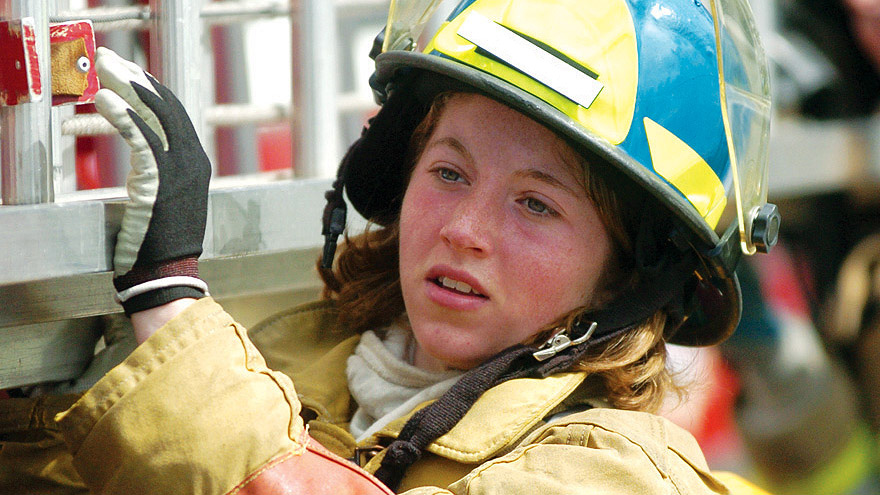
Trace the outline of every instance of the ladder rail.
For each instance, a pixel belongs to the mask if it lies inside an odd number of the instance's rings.
[[[0,4],[0,20],[14,20],[29,17],[34,19],[35,46],[38,59],[42,97],[40,101],[0,107],[0,185],[2,205],[49,203],[54,200],[51,130],[51,73],[48,62],[49,48],[48,25],[49,21],[48,2],[39,0],[10,0]]]

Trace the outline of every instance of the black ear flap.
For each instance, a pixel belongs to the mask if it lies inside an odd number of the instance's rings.
[[[436,96],[444,91],[475,92],[474,88],[464,83],[437,73],[402,68],[394,76],[393,81],[386,85],[387,99],[377,115],[373,117],[364,129],[360,138],[350,147],[342,161],[339,175],[344,181],[347,195],[355,209],[364,217],[381,225],[387,225],[395,221],[399,212],[411,164],[407,162],[411,136],[416,128],[426,116]]]
[[[406,179],[406,160],[410,136],[425,114],[412,92],[408,91],[393,91],[377,115],[372,118],[359,139],[352,144],[341,163],[341,177],[344,182],[347,195],[353,206],[363,217],[382,225],[386,225],[394,221],[400,208]]]
[[[677,249],[671,238],[673,227],[669,214],[662,209],[649,207],[642,207],[642,213],[634,243],[634,256],[637,270],[643,278],[652,279],[662,275],[669,266],[677,261]]]

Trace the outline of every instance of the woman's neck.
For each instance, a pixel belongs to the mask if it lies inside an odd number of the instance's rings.
[[[403,325],[410,331],[409,336],[409,340],[406,351],[404,355],[404,360],[416,367],[431,372],[445,372],[453,369],[441,360],[435,358],[428,353],[420,346],[413,333],[408,321]]]
[[[412,353],[412,359],[411,364],[423,370],[435,372],[444,372],[452,369],[443,362],[435,358],[423,350],[413,338],[414,347]]]

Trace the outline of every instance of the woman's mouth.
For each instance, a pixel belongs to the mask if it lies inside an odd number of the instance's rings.
[[[431,302],[440,306],[457,311],[473,311],[484,307],[491,299],[487,290],[480,282],[478,278],[463,270],[441,265],[437,265],[428,271],[425,280],[426,295]]]
[[[481,297],[485,297],[470,285],[464,282],[456,280],[446,276],[441,276],[434,279],[433,282],[437,285],[444,288],[461,294]]]

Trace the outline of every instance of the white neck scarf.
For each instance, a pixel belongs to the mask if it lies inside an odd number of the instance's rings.
[[[354,352],[347,360],[347,373],[349,390],[359,406],[351,421],[349,430],[358,442],[370,436],[393,420],[403,416],[423,402],[438,398],[452,386],[461,375],[461,371],[430,372],[416,367],[408,362],[413,339],[411,332],[395,325],[388,328],[382,341],[374,331],[365,331]]]

